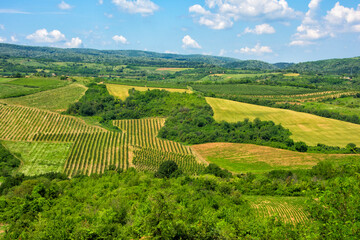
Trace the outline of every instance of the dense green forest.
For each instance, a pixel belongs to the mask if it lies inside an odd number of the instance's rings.
[[[20,176],[14,176],[12,188],[3,189],[0,199],[0,221],[8,223],[8,229],[3,239],[139,239],[143,238],[166,239],[340,239],[359,238],[359,178],[360,168],[357,162],[335,166],[327,162],[321,162],[312,169],[294,172],[286,171],[274,171],[261,175],[250,174],[233,176],[226,173],[214,165],[209,165],[205,174],[196,177],[179,174],[174,177],[156,178],[153,173],[138,173],[134,168],[122,173],[110,170],[102,175],[94,175],[90,177],[80,176],[69,180],[60,175],[49,174],[31,178]],[[302,195],[308,198],[306,206],[310,220],[306,225],[286,225],[274,218],[270,219],[259,218],[246,200],[246,194],[289,195]]]

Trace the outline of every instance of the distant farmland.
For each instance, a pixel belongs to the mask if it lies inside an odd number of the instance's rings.
[[[122,100],[125,100],[129,95],[129,93],[128,93],[130,89],[134,89],[138,91],[144,91],[157,89],[161,90],[165,90],[171,92],[181,92],[192,93],[192,91],[188,89],[182,89],[168,88],[164,88],[144,87],[132,86],[113,84],[106,84],[106,86],[110,94]]]
[[[246,118],[251,120],[258,118],[261,120],[269,120],[281,125],[291,131],[293,135],[290,137],[296,141],[303,141],[310,145],[315,145],[319,143],[325,144],[331,146],[337,146],[344,147],[349,143],[355,143],[356,145],[360,145],[360,125],[350,123],[332,119],[325,118],[309,114],[287,110],[267,107],[221,99],[211,98],[206,98],[207,102],[210,104],[214,111],[214,117],[216,121],[223,121],[233,122],[242,121]]]

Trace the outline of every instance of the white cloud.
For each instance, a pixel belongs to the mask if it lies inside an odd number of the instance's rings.
[[[288,45],[293,46],[305,46],[309,45],[314,44],[314,43],[310,41],[299,40],[295,40],[289,43],[291,44]]]
[[[265,23],[265,24],[258,25],[253,29],[251,29],[247,27],[244,32],[245,33],[253,33],[258,35],[267,34],[272,34],[276,32],[274,28],[270,25]]]
[[[255,54],[260,55],[266,53],[271,53],[273,52],[271,48],[267,46],[261,46],[260,44],[256,44],[253,48],[246,47],[242,48],[239,50],[235,50],[235,53],[250,54]]]
[[[77,38],[72,38],[70,42],[67,42],[65,43],[65,47],[70,48],[78,48],[82,46],[82,40],[80,38],[76,37]]]
[[[290,8],[285,0],[206,0],[206,6],[211,10],[207,10],[202,6],[198,4],[194,5],[189,8],[189,12],[193,14],[193,16],[199,24],[206,26],[213,29],[223,29],[232,27],[234,22],[242,19],[245,20],[258,20],[260,19],[277,20],[291,19],[299,15],[299,13]]]
[[[115,42],[125,44],[129,44],[128,40],[123,36],[121,35],[116,35],[111,38],[115,41]]]
[[[112,0],[112,2],[120,8],[132,14],[140,13],[142,16],[146,16],[154,14],[154,12],[158,10],[160,8],[156,4],[149,0]]]
[[[63,10],[68,10],[74,7],[72,7],[72,6],[63,1],[59,4],[58,3],[58,8],[62,9]]]
[[[26,12],[14,9],[0,9],[0,13],[13,14],[31,14],[28,12]]]
[[[0,43],[6,42],[7,39],[5,37],[1,37],[0,35]]]
[[[219,56],[224,56],[225,55],[227,51],[223,49],[221,49],[219,53]]]
[[[113,15],[108,13],[104,13],[105,16],[109,18],[113,18]]]
[[[50,32],[49,32],[45,29],[39,29],[34,33],[27,36],[26,39],[31,40],[38,43],[53,43],[63,41],[65,40],[65,35],[63,34],[58,30],[54,30]]]
[[[0,23],[0,28],[1,30],[5,30],[5,25],[1,24]]]
[[[99,0],[98,2],[101,6],[103,4],[103,0]]]
[[[182,44],[182,48],[187,49],[191,48],[196,49],[201,49],[202,47],[193,39],[188,35],[186,35],[182,40],[183,46]]]
[[[163,53],[170,54],[178,54],[178,52],[167,50]]]
[[[360,3],[357,8],[358,9],[343,7],[338,1],[331,10],[327,11],[327,15],[323,17],[319,17],[317,13],[320,7],[321,0],[311,0],[308,6],[309,9],[304,18],[300,26],[297,27],[297,33],[293,35],[293,41],[289,44],[292,46],[296,45],[301,46],[312,44],[316,41],[328,37],[335,37],[338,33],[353,32],[360,32]]]
[[[13,42],[17,42],[18,40],[15,36],[11,36],[11,41]]]

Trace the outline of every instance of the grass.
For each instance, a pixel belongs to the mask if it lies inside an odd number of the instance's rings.
[[[211,84],[213,85],[196,85],[192,87],[196,90],[203,92],[209,92],[221,95],[292,95],[299,94],[312,93],[316,91],[311,89],[291,87],[285,86],[284,87],[278,86],[257,85],[235,84],[225,84],[217,85]]]
[[[70,82],[51,78],[20,78],[11,81],[5,82],[0,82],[0,98],[6,98],[17,97],[32,94],[38,92],[56,88],[64,86]]]
[[[0,84],[0,99],[3,98],[15,97],[20,96],[31,94],[39,91],[39,89],[37,88],[30,88],[22,86],[13,85],[7,84]]]
[[[262,218],[273,217],[279,219],[285,223],[290,224],[309,224],[308,214],[305,210],[305,198],[301,197],[289,197],[267,196],[246,196],[244,198],[250,201],[250,206],[255,210],[258,217]]]
[[[165,90],[171,92],[183,92],[192,93],[192,91],[188,89],[184,89],[164,88],[160,88],[146,87],[130,86],[114,84],[106,84],[108,90],[110,94],[122,100],[125,100],[129,95],[129,90],[134,88],[135,90],[140,91],[155,90],[153,89]]]
[[[0,78],[0,85],[2,83],[6,83],[14,80],[16,78]]]
[[[68,155],[71,147],[71,143],[55,143],[33,142],[21,142],[3,141],[3,144],[12,152],[21,154],[21,157],[24,163],[19,167],[19,172],[29,176],[32,176],[50,172],[63,172],[65,162]]]
[[[176,72],[188,70],[193,68],[157,68],[156,71],[161,71]]]
[[[307,169],[312,167],[320,161],[326,160],[335,161],[349,161],[354,160],[357,156],[353,155],[331,154],[303,153],[269,147],[255,145],[251,144],[229,143],[209,143],[205,144],[193,145],[192,150],[196,152],[199,157],[210,163],[214,163],[223,168],[235,173],[243,173],[247,172],[258,173],[262,173],[273,170],[284,170]]]
[[[331,146],[337,146],[344,147],[349,143],[355,143],[356,145],[360,145],[360,125],[350,123],[321,117],[310,114],[304,113],[281,109],[267,107],[221,99],[213,98],[206,98],[207,102],[210,104],[214,111],[214,117],[216,121],[220,121],[224,120],[230,122],[242,121],[246,118],[252,120],[256,118],[263,120],[269,120],[281,125],[291,131],[293,135],[290,137],[296,141],[302,141],[310,145],[315,145],[319,143],[325,144]]]
[[[73,103],[80,99],[85,92],[87,88],[82,85],[78,84],[72,84],[66,86],[29,95],[15,98],[11,98],[2,100],[2,102],[9,104],[19,105],[38,108],[43,109],[54,111],[64,111],[68,108],[69,104]]]
[[[297,77],[301,75],[298,73],[286,73],[288,74],[283,74],[283,76],[290,77]]]
[[[44,87],[48,88],[49,87],[53,88],[63,86],[67,84],[69,82],[63,80],[48,78],[19,78],[8,83],[8,84],[24,86],[39,87]]]

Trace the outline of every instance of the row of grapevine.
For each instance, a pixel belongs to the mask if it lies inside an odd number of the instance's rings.
[[[129,168],[129,148],[125,141],[125,135],[113,132],[98,132],[96,133],[91,133],[79,134],[76,138],[64,168],[64,172],[70,176],[80,173],[89,175],[93,173],[103,173],[111,164],[118,168],[125,169]]]
[[[33,108],[14,106],[0,104],[0,139],[7,140],[15,140],[17,141],[22,140],[28,141],[33,139],[36,134],[53,134],[76,133],[88,133],[105,131],[100,128],[89,126],[82,121],[73,117],[66,116]]]
[[[304,211],[302,207],[290,204],[286,202],[274,202],[264,201],[261,203],[257,204],[252,202],[251,207],[256,210],[258,216],[262,218],[270,217],[275,216],[275,217],[279,217],[283,222],[293,224],[301,223],[305,223],[309,220],[308,219],[306,212]]]
[[[204,171],[205,167],[204,165],[198,163],[196,159],[193,155],[188,155],[170,152],[165,152],[154,149],[146,148],[141,148],[134,151],[134,156],[133,163],[137,169],[142,170],[156,171],[159,167],[161,163],[167,161],[171,160],[177,163],[180,169],[185,172],[192,174],[197,174]]]
[[[152,148],[160,150],[167,152],[171,152],[183,154],[192,154],[191,149],[179,143],[171,141],[165,140],[160,139],[156,137],[161,127],[164,126],[165,120],[164,118],[151,118],[147,119],[142,119],[120,120],[114,121],[113,124],[118,127],[122,130],[126,132],[127,140],[131,145],[136,146],[148,148]]]

